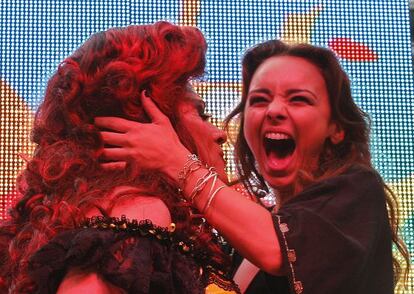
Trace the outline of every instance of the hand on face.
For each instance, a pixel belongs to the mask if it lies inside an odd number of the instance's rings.
[[[103,163],[102,166],[107,169],[114,169],[125,168],[127,160],[132,160],[139,163],[140,167],[146,169],[150,169],[163,171],[169,165],[174,165],[174,158],[180,154],[188,154],[186,148],[182,145],[169,120],[157,107],[151,99],[142,93],[142,103],[146,112],[151,119],[153,123],[141,123],[116,117],[99,117],[95,118],[95,125],[100,128],[111,130],[112,131],[102,131],[100,133],[105,144],[116,146],[112,148],[104,148],[102,156],[105,159],[112,162]]]
[[[95,119],[95,125],[112,131],[102,131],[101,135],[105,144],[116,146],[112,148],[104,148],[102,157],[111,162],[103,163],[102,166],[107,169],[120,169],[125,168],[127,160],[132,160],[138,163],[141,168],[159,170],[168,174],[174,178],[183,166],[189,152],[180,141],[168,118],[160,111],[150,98],[142,94],[142,101],[144,109],[151,119],[153,123],[141,123],[115,117],[100,117]],[[180,122],[189,132],[196,146],[200,160],[209,166],[215,167],[221,179],[226,181],[227,177],[224,170],[225,164],[223,157],[223,152],[220,145],[227,140],[226,134],[208,121],[209,116],[204,113],[205,104],[195,92],[189,92],[189,99],[182,102],[178,107]]]
[[[221,180],[227,182],[227,176],[225,172],[225,162],[223,158],[224,154],[221,145],[227,141],[227,137],[225,132],[214,125],[210,122],[211,115],[205,113],[205,104],[198,94],[191,89],[188,89],[186,100],[180,103],[178,107],[180,123],[187,131],[191,136],[196,148],[199,157],[201,161],[210,167],[215,167],[216,170]]]

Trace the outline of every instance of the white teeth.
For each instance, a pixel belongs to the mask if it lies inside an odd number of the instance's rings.
[[[274,140],[279,140],[290,139],[290,136],[286,135],[288,134],[281,133],[277,133],[273,132],[271,133],[267,133],[265,134],[265,138],[271,139]]]

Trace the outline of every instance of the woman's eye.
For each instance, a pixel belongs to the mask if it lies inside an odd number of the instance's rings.
[[[249,105],[255,105],[253,104],[263,103],[267,102],[266,98],[265,98],[261,96],[254,96],[249,99]]]
[[[293,102],[299,102],[308,104],[312,104],[311,98],[310,100],[308,97],[304,96],[294,96],[289,99]]]
[[[203,121],[207,121],[208,120],[212,117],[212,115],[208,113],[201,113],[199,114]]]

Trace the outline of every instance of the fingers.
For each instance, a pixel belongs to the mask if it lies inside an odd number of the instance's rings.
[[[97,127],[111,130],[119,132],[124,133],[128,132],[132,127],[140,124],[140,123],[122,118],[116,117],[95,117],[94,123]]]
[[[127,144],[127,139],[125,134],[111,132],[102,131],[100,134],[104,143],[107,144],[120,147],[121,146],[126,146]]]
[[[124,148],[104,148],[101,155],[101,158],[105,160],[118,161],[126,161],[129,157],[130,156],[128,152],[129,151]]]
[[[119,170],[125,169],[127,165],[127,155],[124,149],[120,148],[104,148],[100,158],[100,159],[104,161],[100,163],[101,168],[108,171]],[[105,160],[112,160],[109,162],[105,162]]]
[[[131,121],[123,118],[117,117],[96,117],[94,122],[97,127],[124,133],[128,132],[131,128],[138,127],[142,124],[135,121]],[[162,124],[169,123],[168,117],[164,115],[158,107],[152,100],[152,99],[146,95],[144,90],[141,95],[143,107],[145,111],[150,118],[152,122],[158,124]]]
[[[101,163],[101,165],[99,166],[103,167],[101,168],[108,171],[119,170],[125,169],[127,164],[125,161],[121,161],[117,162],[113,162]]]
[[[146,95],[146,91],[141,92],[142,103],[145,111],[150,118],[153,123],[160,124],[169,121],[168,117],[163,114],[160,110],[157,105],[153,102],[151,98]]]

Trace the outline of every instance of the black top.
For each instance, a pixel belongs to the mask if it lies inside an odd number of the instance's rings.
[[[29,263],[29,273],[37,286],[36,293],[55,293],[69,269],[76,267],[98,273],[107,281],[129,293],[154,293],[184,293],[189,294],[204,293],[204,288],[210,284],[214,284],[222,289],[235,293],[239,292],[237,286],[220,272],[211,267],[208,260],[209,256],[207,252],[195,249],[191,239],[186,238],[182,239],[176,234],[167,229],[155,226],[148,220],[139,222],[135,220],[129,221],[124,215],[121,219],[115,218],[98,217],[87,220],[80,228],[61,232],[34,254]]]
[[[343,174],[327,179],[308,187],[294,198],[284,204],[277,213],[273,215],[275,228],[282,252],[283,258],[283,272],[287,273],[287,277],[275,277],[260,271],[248,288],[246,293],[250,293],[339,294],[364,294],[368,293],[385,294],[394,293],[392,255],[392,246],[391,233],[386,206],[385,194],[381,178],[374,171],[365,169],[361,167],[353,167]]]

